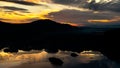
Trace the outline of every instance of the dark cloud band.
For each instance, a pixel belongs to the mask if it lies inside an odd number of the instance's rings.
[[[116,0],[112,0],[111,2],[105,3],[107,2],[100,3],[96,3],[96,0],[94,0],[89,3],[88,4],[87,0],[52,0],[53,2],[66,5],[77,7],[78,7],[82,8],[80,7],[87,8],[92,10],[96,10],[100,11],[98,10],[105,11],[111,11],[120,12],[120,1]]]
[[[88,8],[94,10],[102,10],[111,11],[120,12],[120,1],[116,3],[112,3],[112,2],[100,4],[101,3],[95,3],[94,1],[85,6]]]
[[[20,8],[16,7],[8,6],[2,6],[1,8],[12,10],[23,11],[27,11],[27,9]]]
[[[16,0],[0,0],[2,1],[15,3],[25,5],[30,5],[28,6],[32,5],[30,6],[38,5],[40,5],[35,3],[23,1],[21,0],[22,1]]]

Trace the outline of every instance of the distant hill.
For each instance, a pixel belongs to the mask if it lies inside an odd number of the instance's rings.
[[[101,29],[97,28],[81,27],[69,26],[71,25],[66,24],[62,24],[49,20],[39,20],[31,23],[25,24],[11,24],[3,22],[0,22],[0,48],[8,47],[12,50],[14,51],[14,49],[30,50],[33,49],[42,49],[44,48],[50,50],[54,50],[52,51],[59,49],[66,50],[70,50],[79,52],[83,50],[93,50],[102,52],[103,54],[112,59],[118,61],[119,59],[118,53],[119,51],[119,47],[116,45],[118,44],[110,46],[111,42],[112,43],[114,42],[111,40],[118,40],[114,38],[115,34],[117,38],[118,35],[119,37],[119,33],[118,33],[120,30],[116,30],[116,29],[112,31],[113,30],[109,30],[102,32],[101,33]],[[98,31],[99,29],[100,31],[100,32]],[[102,31],[104,30],[103,28]],[[91,32],[92,30],[92,34]],[[114,39],[112,39],[113,37]]]
[[[12,24],[1,22],[0,23],[0,32],[21,32],[19,31],[23,32],[27,32],[25,31],[32,32],[38,32],[43,31],[41,32],[51,31],[49,32],[54,31],[65,31],[72,30],[78,27],[71,26],[67,24],[62,24],[49,20],[37,20],[39,21],[35,21],[31,23],[23,24]]]
[[[58,35],[60,37],[60,36],[61,32],[64,36],[64,33],[66,36],[69,32],[70,32],[78,30],[78,27],[71,26],[67,24],[62,24],[49,20],[37,20],[39,21],[30,22],[32,23],[22,24],[13,24],[2,22],[0,22],[0,46],[1,44],[0,48],[7,47],[20,48],[22,47],[22,48],[24,49],[24,47],[23,47],[22,46],[26,45],[25,46],[25,48],[26,50],[28,48],[29,50],[29,46],[27,45],[30,45],[30,49],[33,48],[43,48],[47,47],[48,49],[48,44],[52,45],[51,44],[47,42],[51,41],[53,41],[49,39],[53,39],[57,38]],[[56,39],[57,42],[60,39]],[[18,45],[22,45],[21,46],[21,47],[18,46]],[[61,38],[65,38],[63,37],[61,37]],[[37,46],[40,45],[42,46]],[[67,34],[65,34],[66,32]]]

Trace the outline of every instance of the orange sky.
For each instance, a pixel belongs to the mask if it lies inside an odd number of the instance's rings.
[[[54,2],[51,1],[53,0],[24,0],[26,1],[41,4],[39,5],[24,5],[10,2],[0,1],[0,21],[7,22],[14,24],[29,23],[36,20],[44,19],[48,19],[59,22],[65,24],[69,24],[73,26],[85,26],[87,24],[102,23],[102,24],[106,23],[110,23],[119,22],[120,20],[120,18],[119,13],[111,12],[106,12],[108,11],[102,12],[104,11],[98,12],[100,11],[95,11],[83,8],[81,8],[70,6],[63,5],[54,3]],[[19,11],[15,10],[11,10],[3,8],[2,8],[3,6],[19,8],[24,9],[26,9],[29,13],[24,12],[17,10]],[[59,13],[63,10],[70,11],[72,12],[66,12],[61,14]],[[55,15],[57,16],[51,15],[53,16],[52,18],[50,17],[51,13],[56,13]],[[74,12],[75,11],[77,12]],[[57,14],[58,13],[60,14]]]
[[[9,4],[7,6],[11,6],[23,7],[29,11],[31,13],[26,13],[18,11],[16,11],[6,12],[6,10],[2,8],[0,10],[0,18],[4,19],[0,21],[3,21],[12,23],[16,23],[14,24],[19,23],[26,23],[31,22],[27,20],[31,19],[35,19],[33,18],[38,19],[48,19],[44,16],[47,15],[52,12],[57,12],[61,10],[61,8],[55,7],[53,8],[51,7],[56,5],[52,5],[46,4],[46,6],[31,6],[22,5],[11,3],[5,2],[1,2],[0,4],[4,4],[2,5],[5,6],[7,5],[5,4]],[[27,0],[29,1],[33,1],[34,0]],[[37,2],[39,0],[34,1]],[[40,3],[43,4],[44,5],[44,3]],[[45,7],[48,6],[50,7]]]

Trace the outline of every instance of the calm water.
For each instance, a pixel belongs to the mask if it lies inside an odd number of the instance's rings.
[[[94,51],[84,51],[80,53],[75,52],[73,52],[79,55],[77,57],[73,57],[69,54],[74,53],[71,51],[63,51],[59,50],[58,52],[53,54],[54,53],[49,53],[43,50],[35,50],[27,51],[19,50],[19,52],[17,53],[6,53],[2,51],[0,53],[0,68],[120,68],[120,65],[110,60],[102,54],[100,52]],[[59,66],[57,67],[51,64],[48,60],[49,57],[55,57],[60,59],[64,62],[62,66]]]

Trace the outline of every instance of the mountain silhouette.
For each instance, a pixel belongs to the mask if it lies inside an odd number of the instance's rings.
[[[29,46],[27,47],[27,45],[31,45],[32,46],[36,44],[36,45],[40,45],[40,44],[46,44],[47,42],[46,41],[49,41],[50,38],[53,36],[57,36],[59,33],[65,33],[66,32],[67,33],[67,32],[70,32],[78,29],[77,27],[71,26],[67,24],[61,24],[50,20],[38,20],[38,21],[34,21],[35,22],[27,23],[27,24],[10,24],[10,23],[0,22],[0,43],[1,45],[0,48],[7,47],[11,48],[12,47],[12,48],[23,48],[24,49],[24,47],[25,47],[26,50],[28,48],[29,49]],[[31,48],[38,48],[38,46],[30,47],[30,50]],[[20,43],[21,47],[18,46]],[[41,46],[40,48],[43,48],[42,45]],[[26,46],[24,46],[25,44]],[[55,38],[55,37],[52,37]],[[32,44],[34,44],[32,45]],[[23,45],[23,47],[22,46]],[[30,43],[31,42],[31,43]],[[48,43],[49,44],[49,43]],[[44,46],[44,45],[43,45]]]
[[[110,44],[113,42],[109,40],[112,39],[113,41],[112,36],[113,36],[117,34],[118,36],[117,32],[111,31],[100,32],[96,32],[96,28],[80,27],[71,26],[67,24],[62,24],[49,20],[40,20],[25,24],[11,24],[3,22],[0,22],[0,48],[2,48],[7,47],[11,49],[9,50],[4,50],[7,51],[13,52],[17,50],[17,49],[28,50],[35,49],[39,49],[39,50],[44,48],[45,49],[48,51],[53,52],[57,51],[57,49],[66,50],[75,51],[80,52],[84,50],[93,50],[102,52],[105,55],[112,60],[119,61],[119,55],[118,57],[119,47],[116,46],[118,45],[114,45],[110,46]],[[92,29],[93,29],[93,32],[91,33],[88,32]],[[118,32],[120,31],[118,30],[117,30]],[[109,41],[111,42],[106,42]],[[116,34],[113,34],[114,33]]]
[[[37,32],[42,31],[43,32],[48,31],[52,32],[50,31],[65,31],[70,30],[76,28],[67,24],[63,24],[57,23],[53,21],[49,20],[37,20],[39,21],[35,21],[31,23],[23,24],[12,24],[1,22],[0,23],[0,31],[3,32],[17,32],[15,31],[21,32],[19,31],[23,32],[27,32],[25,31],[32,32]]]

